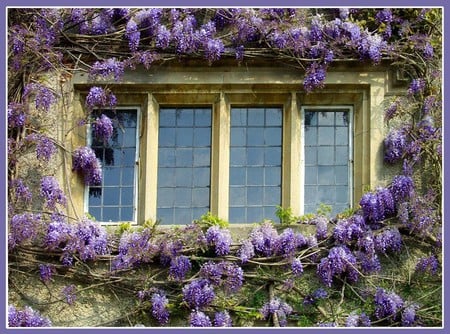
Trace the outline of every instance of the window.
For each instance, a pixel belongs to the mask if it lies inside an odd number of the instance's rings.
[[[282,108],[231,108],[230,178],[229,201],[229,218],[230,223],[243,222],[254,222],[266,219],[275,219],[276,206],[281,204],[281,172],[282,150]]]
[[[304,142],[304,213],[315,213],[320,204],[330,205],[333,209],[332,213],[336,214],[343,211],[351,206],[351,177],[352,173],[351,166],[352,157],[351,142],[352,135],[350,131],[352,115],[350,108],[332,107],[303,107]]]
[[[211,155],[211,108],[160,108],[159,117],[158,158],[157,217],[165,224],[182,224],[198,218],[209,210],[210,202],[210,177]]]
[[[91,186],[87,188],[87,210],[96,220],[101,222],[136,221],[137,185],[138,135],[137,131],[138,127],[139,115],[138,109],[123,109],[112,110],[100,112],[106,115],[112,120],[113,126],[113,134],[111,139],[106,142],[95,137],[91,130],[88,138],[92,148],[101,162],[103,179],[100,186]]]

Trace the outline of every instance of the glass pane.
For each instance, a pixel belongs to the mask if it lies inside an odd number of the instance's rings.
[[[106,205],[119,205],[120,197],[120,188],[111,188],[107,187],[109,188],[103,188],[103,204]]]
[[[190,109],[181,109],[183,110],[178,109],[176,113],[177,121],[177,126],[188,126],[192,127],[194,123],[194,110]]]
[[[194,157],[193,166],[195,167],[210,166],[210,148],[195,148],[194,151]]]
[[[172,208],[159,208],[157,212],[157,216],[160,221],[164,224],[174,224],[173,218],[174,213],[174,209]]]
[[[246,217],[246,209],[241,207],[230,207],[229,212],[229,221],[235,223],[245,223],[247,222]]]
[[[244,185],[247,183],[246,180],[246,168],[244,167],[231,167],[230,170],[230,185]]]
[[[349,202],[349,190],[348,186],[336,186],[336,203],[341,204],[348,204]]]
[[[89,210],[89,214],[94,217],[96,221],[103,221],[101,213],[102,209],[99,207],[90,207]]]
[[[210,128],[196,128],[194,134],[194,146],[198,147],[205,146],[210,146],[211,140],[211,132]]]
[[[89,188],[89,206],[97,206],[101,205],[102,192],[102,188]]]
[[[262,220],[266,217],[264,217],[264,212],[262,207],[256,207],[258,208],[253,207],[249,207],[248,209],[247,207],[247,217],[245,222],[251,223],[264,221]]]
[[[174,187],[175,185],[175,173],[176,169],[174,168],[159,168],[158,171],[158,187]]]
[[[318,125],[321,126],[330,126],[334,125],[334,120],[335,114],[336,113],[332,112],[319,111],[318,113],[317,111],[318,117]]]
[[[176,135],[176,146],[181,147],[191,147],[193,144],[193,128],[177,128]]]
[[[119,208],[117,207],[104,207],[103,210],[103,217],[102,221],[108,222],[111,221],[120,221]]]
[[[176,168],[175,175],[175,183],[176,187],[190,187],[192,186],[193,178],[193,168]]]
[[[305,111],[305,118],[304,123],[305,121],[305,126],[306,128],[310,126],[317,126],[317,112],[311,111]]]
[[[318,145],[334,145],[334,136],[335,136],[334,132],[334,128],[330,127],[319,127],[318,130]]]
[[[133,219],[133,207],[121,207],[121,221],[132,221]]]
[[[193,171],[193,187],[208,187],[210,183],[210,168],[208,167],[206,168],[194,168]]]
[[[244,108],[233,108],[231,112],[231,126],[246,126],[247,124],[247,110]]]
[[[348,128],[344,127],[338,127],[334,130],[336,130],[336,145],[348,145]]]
[[[192,222],[193,218],[192,213],[192,209],[190,208],[175,208],[174,211],[174,223],[178,225],[184,225],[189,224]]]
[[[239,166],[246,165],[247,161],[246,156],[246,149],[241,147],[231,147],[230,150],[230,165],[233,166]]]
[[[192,202],[192,189],[190,188],[176,188],[175,194],[175,207],[190,207]]]
[[[315,147],[305,147],[305,164],[308,165],[316,165],[317,163],[317,147],[313,146]]]
[[[122,186],[124,186],[128,185],[133,186],[134,184],[134,168],[130,167],[124,167],[122,170],[122,178],[121,182]]]
[[[193,152],[192,148],[178,148],[175,150],[176,160],[176,167],[192,167],[193,165]]]
[[[270,166],[280,166],[281,164],[281,146],[279,147],[270,147],[265,149],[265,165]]]
[[[343,126],[348,127],[349,123],[349,115],[348,111],[345,111],[341,112],[336,112],[336,126]]]
[[[248,126],[264,126],[264,120],[265,114],[264,109],[260,108],[249,108],[248,111]]]
[[[264,183],[264,168],[262,167],[258,167],[254,168],[248,168],[247,171],[247,185],[263,185]]]
[[[193,207],[209,207],[209,189],[207,188],[194,188],[192,191],[192,203]]]
[[[158,165],[161,167],[167,167],[174,166],[175,164],[175,151],[171,148],[160,148],[158,152]]]
[[[172,208],[174,204],[174,196],[175,188],[159,188],[158,191],[157,203],[159,208]]]
[[[231,206],[245,206],[246,204],[246,187],[231,187],[230,190],[230,195],[229,202]]]
[[[133,203],[134,192],[132,187],[124,187],[123,189],[122,187],[121,201],[121,205],[125,205],[126,206],[130,205],[130,207]]]
[[[318,189],[318,203],[328,204],[332,204],[335,203],[335,187],[333,186],[319,186]]]
[[[202,108],[204,109],[196,109],[195,112],[195,125],[198,126],[205,126],[210,127],[211,125],[211,113],[210,109]]]
[[[317,128],[313,127],[308,127],[310,128],[305,128],[305,145],[316,145],[317,143]]]
[[[264,187],[264,197],[263,204],[266,205],[273,205],[271,206],[279,205],[281,201],[280,187],[266,187],[268,186]]]
[[[120,185],[120,174],[121,168],[107,167],[103,169],[103,184],[106,186]]]
[[[250,146],[263,146],[264,144],[264,135],[260,128],[248,128],[247,131],[247,145]]]
[[[258,205],[262,205],[263,203],[264,188],[262,187],[247,187],[247,203],[249,206]]]
[[[123,146],[126,147],[135,147],[136,139],[136,129],[132,128],[126,128],[124,129],[123,138],[124,136],[123,142]]]
[[[320,165],[333,165],[334,163],[334,147],[332,146],[323,146],[321,147],[317,147],[318,163]]]
[[[318,172],[317,167],[305,167],[305,184],[308,185],[316,185],[317,183],[317,176]]]
[[[262,166],[264,163],[264,148],[248,148],[247,151],[247,161],[249,166]]]
[[[266,167],[264,168],[265,172],[265,185],[268,186],[273,185],[280,186],[281,184],[281,167]]]
[[[267,108],[266,111],[266,126],[282,126],[282,112],[280,108]]]
[[[347,165],[348,163],[349,157],[348,153],[349,149],[348,146],[336,146],[336,165]]]
[[[305,205],[314,204],[318,203],[317,202],[317,186],[313,185],[315,186],[305,186],[305,195],[304,197]]]
[[[335,183],[334,167],[330,166],[328,167],[319,166],[318,169],[318,175],[319,185],[334,185]]]
[[[160,128],[159,131],[159,146],[162,147],[171,147],[175,146],[175,129],[171,128]]]
[[[336,184],[340,184],[340,185],[344,184],[348,184],[348,167],[346,166],[337,166],[335,167],[336,179]]]
[[[246,144],[246,139],[247,133],[246,128],[231,128],[231,146],[245,146]]]
[[[265,130],[264,128],[265,144],[266,145],[272,146],[275,145],[280,145],[282,136],[281,135],[281,128],[266,128]]]

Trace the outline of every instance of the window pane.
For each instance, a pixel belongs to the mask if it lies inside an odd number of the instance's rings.
[[[282,108],[231,108],[231,124],[230,179],[229,202],[229,222],[234,223],[256,222],[265,219],[274,219],[275,206],[281,203],[281,166],[282,132]]]
[[[110,118],[113,124],[113,138],[107,143],[101,142],[92,137],[91,139],[95,151],[102,163],[102,171],[103,179],[100,187],[90,187],[89,192],[88,209],[90,213],[95,212],[95,217],[98,221],[103,222],[131,221],[134,219],[135,205],[136,200],[134,195],[134,191],[136,170],[136,154],[138,146],[136,138],[137,130],[137,110],[116,109],[115,111],[104,110],[101,112]]]
[[[331,214],[337,214],[344,207],[350,207],[349,190],[349,150],[350,112],[346,109],[311,109],[305,111],[304,118],[305,130],[305,137],[304,195],[304,213],[316,212],[321,203],[331,205],[333,210]]]
[[[209,210],[210,183],[211,147],[211,128],[212,114],[210,108],[160,108],[159,133],[169,133],[176,139],[169,144],[169,139],[159,140],[159,152],[158,169],[157,216],[163,224],[187,224]],[[175,115],[175,122],[170,122],[172,115]]]

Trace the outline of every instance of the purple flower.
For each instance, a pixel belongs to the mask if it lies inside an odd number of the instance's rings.
[[[401,315],[401,320],[403,328],[404,327],[412,327],[416,322],[416,311],[419,307],[419,305],[415,304],[409,304],[403,311]]]
[[[303,272],[303,266],[299,258],[297,258],[293,260],[291,264],[291,269],[294,276],[298,277],[302,276]]]
[[[375,250],[384,254],[389,251],[397,252],[401,249],[402,245],[402,238],[400,233],[397,228],[391,228],[383,231],[375,235],[374,242]]]
[[[297,248],[297,240],[296,236],[294,232],[291,228],[286,228],[278,237],[275,248],[277,254],[280,254],[286,257],[292,257],[295,252]]]
[[[401,297],[393,292],[388,292],[381,288],[377,288],[376,293],[374,297],[375,305],[375,315],[378,319],[382,319],[388,317],[392,318],[392,320],[396,320],[398,313],[402,308],[404,303]]]
[[[94,79],[98,77],[106,79],[112,77],[113,77],[115,81],[119,81],[123,75],[124,71],[124,64],[115,58],[110,58],[101,62],[99,61],[95,62],[92,67],[90,71],[89,76]]]
[[[210,285],[208,280],[203,278],[199,278],[186,285],[182,288],[183,300],[188,303],[189,306],[193,308],[198,309],[208,306],[214,299],[215,295],[213,287]]]
[[[371,326],[371,322],[369,317],[364,313],[358,314],[355,312],[353,312],[347,317],[345,325],[347,327],[369,327]]]
[[[152,312],[151,310],[152,316],[160,323],[158,324],[164,325],[168,323],[169,319],[169,312],[167,308],[169,302],[167,298],[164,293],[160,291],[161,292],[154,293],[151,298],[152,308]]]
[[[424,58],[427,60],[429,60],[433,58],[434,54],[434,50],[432,45],[428,42],[427,42],[424,47],[423,52]]]
[[[42,109],[48,112],[50,105],[56,102],[56,97],[52,90],[45,86],[41,84],[37,83],[31,83],[24,86],[23,97],[24,99],[30,96],[34,95],[35,105],[36,109]]]
[[[346,246],[334,246],[329,252],[328,256],[324,258],[323,257],[317,267],[317,273],[320,278],[324,284],[330,287],[333,281],[333,277],[339,275],[346,274],[350,282],[355,282],[359,279],[359,274],[356,268],[356,258]]]
[[[405,129],[395,129],[390,131],[386,138],[384,140],[384,152],[385,150],[384,160],[389,163],[394,163],[400,160],[403,156],[407,149],[408,142],[407,138],[407,134]]]
[[[415,95],[423,92],[426,83],[424,79],[420,79],[413,79],[408,89],[408,94],[411,95]]]
[[[71,284],[71,285],[66,286],[61,290],[62,294],[66,300],[66,301],[69,305],[73,305],[73,304],[76,300],[76,289],[75,285]]]
[[[171,34],[170,30],[168,30],[166,26],[162,25],[161,24],[158,28],[158,31],[156,37],[156,47],[163,49],[168,48],[169,45],[171,40]]]
[[[47,282],[50,281],[55,270],[55,268],[53,265],[49,264],[39,264],[40,278],[43,282]]]
[[[53,141],[49,138],[43,135],[41,135],[37,137],[36,148],[36,155],[39,160],[45,161],[49,161],[54,154],[55,154],[57,150],[55,145]]]
[[[323,216],[316,216],[312,221],[313,225],[314,223],[316,227],[316,236],[317,240],[322,240],[327,238],[328,234],[328,221],[327,217]]]
[[[31,307],[27,306],[22,310],[18,309],[12,305],[8,305],[8,326],[11,327],[51,327],[52,325],[51,321],[47,318],[40,315],[40,313],[32,309]]]
[[[364,232],[367,228],[363,217],[360,215],[355,215],[347,219],[339,220],[336,225],[333,231],[333,236],[335,240],[341,243],[348,243],[352,241],[357,240],[363,236]]]
[[[8,111],[8,127],[11,128],[20,127],[24,126],[27,118],[25,112],[24,107],[22,104],[16,103],[9,103],[7,113]]]
[[[241,260],[241,261],[244,265],[249,260],[255,256],[255,250],[253,245],[250,239],[245,239],[247,240],[244,240],[239,250],[238,251],[238,256]]]
[[[117,270],[131,268],[140,264],[151,262],[159,252],[159,248],[157,244],[152,241],[152,233],[150,229],[147,228],[138,232],[125,232],[121,237],[118,249],[119,253],[113,261],[112,270]]]
[[[85,147],[80,147],[74,150],[73,155],[73,160],[72,162],[74,171],[78,171],[82,173],[84,177],[85,184],[90,185],[97,185],[101,184],[102,176],[102,171],[100,161],[96,157],[94,151],[90,147],[84,146]]]
[[[40,192],[41,196],[45,199],[47,207],[53,211],[56,207],[56,203],[65,206],[67,203],[67,199],[62,190],[60,189],[59,184],[55,177],[47,176],[41,179],[41,187]]]
[[[326,76],[326,70],[324,66],[316,63],[314,62],[307,68],[303,85],[306,92],[312,92],[314,89],[323,87]]]
[[[314,291],[310,294],[304,297],[303,304],[306,305],[311,305],[315,303],[321,299],[327,298],[328,294],[323,288],[318,288],[318,289]]]
[[[416,272],[419,272],[428,273],[432,275],[436,275],[437,271],[438,271],[439,265],[437,258],[433,255],[430,255],[432,256],[420,258],[415,268]]]
[[[92,126],[95,137],[105,142],[106,142],[112,137],[114,129],[113,128],[113,124],[110,118],[103,114],[102,114],[100,118],[96,118],[95,122],[92,123]]]
[[[210,246],[214,246],[216,255],[219,256],[227,255],[230,251],[230,246],[232,242],[230,231],[226,229],[223,229],[217,226],[211,226],[206,233],[206,240]]]
[[[127,22],[126,26],[126,30],[125,35],[129,42],[129,47],[132,52],[136,51],[139,45],[140,39],[140,31],[139,31],[137,23],[132,19],[131,19]]]
[[[109,91],[105,91],[102,87],[94,86],[90,88],[90,89],[85,102],[88,109],[91,110],[95,108],[96,107],[107,107],[105,106],[113,107],[117,104],[117,100],[115,96],[110,92]]]
[[[407,200],[413,196],[414,192],[414,183],[411,177],[402,175],[399,175],[394,177],[390,187],[390,190],[393,196],[396,203],[400,203],[403,201]]]
[[[210,63],[219,60],[224,51],[224,46],[223,42],[219,39],[211,39],[206,42],[204,46],[205,50],[205,57],[208,61]]]
[[[187,273],[191,270],[192,266],[190,261],[188,257],[183,255],[181,255],[173,258],[170,265],[169,274],[170,277],[178,281],[182,281],[186,276]]]
[[[385,111],[385,120],[387,121],[392,119],[397,112],[398,108],[398,104],[397,102],[393,102]]]
[[[190,326],[193,327],[212,327],[212,324],[210,319],[206,314],[202,312],[197,310],[193,310],[190,315],[189,320]]]
[[[227,311],[223,311],[221,312],[216,312],[215,314],[214,323],[214,327],[232,327],[232,320],[228,312]]]
[[[240,45],[235,48],[235,54],[236,60],[241,61],[243,60],[244,56],[244,54],[245,50],[243,45]]]
[[[257,253],[264,256],[270,256],[276,254],[279,245],[278,238],[278,233],[270,222],[265,222],[260,225],[254,228],[250,234],[250,239],[253,245],[256,252]]]
[[[356,251],[355,254],[357,260],[360,264],[361,270],[364,274],[370,274],[379,272],[381,270],[381,266],[380,261],[376,253],[372,252],[368,252],[368,253],[360,251]]]
[[[275,314],[277,315],[280,327],[285,327],[287,324],[287,317],[291,314],[293,310],[291,306],[278,298],[275,298],[264,304],[260,311],[264,319],[268,319]]]
[[[11,189],[14,189],[14,193],[16,200],[21,201],[27,203],[31,202],[32,198],[32,194],[28,186],[25,185],[22,179],[18,178],[20,179],[15,179],[10,181],[9,185]]]
[[[378,11],[375,17],[378,23],[392,23],[393,21],[393,15],[390,9],[385,8],[385,9]]]

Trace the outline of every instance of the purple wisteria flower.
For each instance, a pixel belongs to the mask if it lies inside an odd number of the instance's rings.
[[[408,89],[408,94],[411,95],[416,95],[421,93],[424,91],[426,82],[425,81],[424,79],[419,78],[417,79],[413,79]]]
[[[39,264],[40,279],[44,282],[49,282],[52,278],[52,276],[55,271],[55,266],[51,264]]]
[[[23,97],[25,99],[34,96],[34,100],[36,109],[41,109],[47,112],[50,108],[50,106],[56,102],[56,97],[53,91],[49,88],[41,84],[37,83],[31,83],[24,86]]]
[[[293,310],[291,306],[278,298],[275,298],[264,304],[260,311],[264,319],[268,319],[276,313],[278,319],[280,327],[285,327],[287,324],[287,317],[291,314]]]
[[[130,49],[132,52],[136,52],[140,42],[140,32],[137,24],[134,19],[130,19],[127,23],[126,25],[126,29],[125,36],[128,40]]]
[[[398,108],[399,105],[398,102],[394,102],[389,105],[389,106],[385,111],[385,121],[389,121],[390,120],[396,115]]]
[[[251,240],[249,239],[247,239],[243,241],[241,246],[239,250],[238,251],[238,256],[243,264],[247,263],[247,262],[255,256],[255,250]]]
[[[254,247],[256,254],[266,256],[270,256],[276,254],[278,250],[279,241],[278,238],[278,233],[270,222],[265,222],[260,225],[254,228],[250,234],[250,239]]]
[[[55,154],[57,150],[56,146],[52,140],[46,136],[42,135],[40,135],[36,137],[36,155],[37,159],[44,161],[49,161],[54,154]]]
[[[228,312],[226,310],[221,312],[216,312],[215,315],[213,325],[214,323],[214,327],[232,327],[232,320]]]
[[[392,23],[393,21],[393,15],[391,10],[387,8],[381,10],[379,10],[375,16],[376,19],[378,23]]]
[[[200,277],[207,279],[213,286],[219,287],[223,287],[226,293],[233,293],[238,291],[241,287],[244,279],[243,274],[244,274],[242,268],[235,264],[227,261],[224,261],[219,263],[209,262],[203,264],[200,270]]]
[[[322,288],[319,288],[316,290],[304,297],[303,304],[306,305],[311,305],[318,302],[320,300],[328,297],[328,295],[327,291]]]
[[[86,106],[88,110],[92,110],[97,107],[113,107],[117,104],[117,100],[116,96],[109,91],[102,88],[98,86],[94,86],[90,88],[90,89],[85,101]]]
[[[16,200],[21,201],[25,203],[27,203],[31,202],[32,198],[32,194],[28,186],[25,185],[22,179],[18,178],[18,179],[11,180],[9,183],[9,188],[13,189]]]
[[[385,161],[392,164],[400,160],[407,151],[409,142],[406,129],[402,128],[400,129],[394,129],[390,131],[384,140],[384,152],[385,150],[384,159]]]
[[[158,28],[158,30],[156,36],[156,47],[163,49],[168,48],[171,40],[171,33],[169,29],[164,25],[160,25]]]
[[[191,308],[200,309],[207,306],[214,300],[215,296],[214,290],[207,279],[199,278],[186,285],[182,289],[183,299]]]
[[[42,219],[40,214],[34,214],[27,213],[23,214],[19,214],[15,215],[11,218],[9,222],[8,245],[9,249],[13,249],[18,246],[23,244],[28,241],[35,239],[38,235],[39,229],[42,225]]]
[[[193,310],[190,315],[189,318],[189,322],[191,327],[212,327],[212,324],[210,319],[204,312],[196,310]]]
[[[112,270],[118,270],[131,268],[140,264],[152,262],[159,252],[159,247],[152,239],[152,234],[151,229],[147,228],[143,230],[135,232],[127,232],[123,233],[120,240],[118,249],[119,253],[114,259],[112,265]]]
[[[47,176],[42,178],[41,183],[40,191],[40,195],[45,199],[45,203],[46,207],[52,210],[56,209],[56,203],[64,206],[67,204],[67,199],[64,193],[60,188],[59,184],[56,178],[52,176]]]
[[[95,121],[92,124],[93,134],[94,132],[95,137],[101,140],[102,141],[106,142],[112,137],[114,129],[113,124],[110,118],[102,113],[101,117],[97,117]]]
[[[316,226],[316,236],[317,240],[323,240],[327,238],[328,236],[328,218],[324,216],[317,216],[310,222]]]
[[[72,163],[74,171],[78,171],[82,173],[84,177],[85,184],[90,185],[97,185],[101,184],[102,176],[102,170],[100,162],[97,158],[93,150],[90,147],[84,146],[78,148],[74,150],[73,155],[73,159]]]
[[[294,231],[290,228],[287,228],[283,230],[283,231],[278,237],[276,243],[275,249],[274,249],[276,253],[282,255],[286,257],[290,257],[293,256],[297,248],[297,242],[298,240]]]
[[[64,297],[66,301],[69,305],[73,305],[76,300],[76,286],[72,284],[64,287],[61,292]]]
[[[386,254],[388,251],[397,252],[402,248],[402,238],[400,233],[397,228],[389,228],[375,235],[374,240],[375,251]]]
[[[387,318],[388,317],[394,320],[398,318],[399,313],[403,307],[404,303],[401,297],[396,294],[397,293],[392,292],[388,292],[382,288],[377,288],[374,298],[375,304],[375,316],[379,319]]]
[[[356,258],[360,265],[361,271],[365,274],[371,274],[379,272],[381,269],[381,264],[377,254],[373,252],[368,252],[356,251],[355,254]]]
[[[169,271],[169,276],[175,280],[177,281],[181,281],[185,279],[187,273],[191,270],[192,266],[190,259],[186,256],[185,255],[182,255],[172,258]]]
[[[304,88],[306,92],[311,92],[317,88],[320,88],[324,86],[324,82],[326,78],[326,70],[324,66],[314,62],[307,68],[303,84]]]
[[[293,260],[291,264],[291,268],[293,275],[297,277],[301,277],[303,273],[303,266],[299,258],[297,258]]]
[[[7,114],[8,120],[8,127],[11,128],[20,127],[24,126],[27,118],[23,104],[15,103],[14,104],[13,102],[8,104]]]
[[[434,54],[434,49],[432,45],[428,42],[426,42],[426,43],[423,50],[423,55],[426,60],[431,60],[433,58]]]
[[[215,247],[215,252],[217,256],[221,256],[229,254],[230,250],[230,246],[232,242],[232,238],[229,229],[223,229],[218,226],[211,226],[206,233],[206,239],[209,245]]]
[[[437,272],[439,267],[439,263],[436,257],[437,256],[432,255],[428,257],[426,257],[420,258],[415,268],[416,272],[428,273],[434,276]]]
[[[119,81],[124,73],[124,64],[120,61],[115,58],[110,58],[103,61],[98,61],[94,63],[91,69],[89,75],[91,79],[100,78],[107,79],[113,77],[115,81]]]
[[[152,310],[151,312],[153,317],[157,320],[160,325],[165,325],[168,323],[169,319],[169,312],[167,307],[169,302],[164,292],[160,291],[155,293],[151,296]]]
[[[355,282],[359,279],[359,274],[356,268],[357,263],[356,258],[352,253],[346,246],[342,245],[343,246],[336,246],[331,249],[327,257],[322,258],[320,262],[317,267],[317,273],[321,280],[326,286],[331,287],[333,280],[334,276],[345,274],[350,282]]]
[[[400,203],[411,198],[414,194],[414,183],[411,177],[403,175],[399,175],[394,177],[390,187],[390,190],[393,196],[395,203]]]
[[[334,228],[333,232],[333,236],[336,241],[343,244],[351,242],[357,240],[363,236],[364,232],[367,228],[364,219],[361,215],[354,215],[347,219],[342,219],[338,221]]]
[[[207,62],[211,63],[220,59],[220,58],[224,52],[224,46],[223,42],[219,39],[210,39],[205,43],[204,47],[205,51],[205,58],[209,61]]]
[[[48,318],[41,316],[39,312],[32,309],[31,307],[27,306],[22,310],[17,309],[14,305],[8,305],[8,326],[11,327],[51,327],[52,325],[51,321]]]
[[[345,324],[346,327],[369,327],[371,326],[371,322],[369,317],[363,312],[364,313],[359,314],[356,312],[352,312],[347,318]]]
[[[419,307],[420,306],[414,303],[404,307],[406,308],[402,311],[401,318],[401,322],[403,327],[413,327],[414,325],[417,321],[416,312]]]

